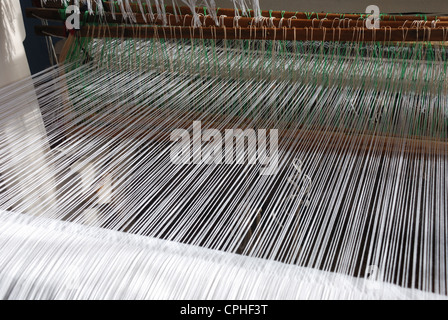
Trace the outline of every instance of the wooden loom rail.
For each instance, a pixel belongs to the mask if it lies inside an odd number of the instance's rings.
[[[435,152],[439,155],[448,153],[448,141],[423,137],[419,138],[413,137],[402,137],[390,135],[375,135],[368,133],[360,133],[347,131],[318,128],[300,128],[290,129],[287,124],[281,124],[283,129],[279,131],[279,145],[283,148],[302,148],[315,150],[316,141],[324,142],[318,150],[337,151],[367,152],[371,150],[375,150],[383,154],[387,153],[404,154],[426,154],[430,152]],[[99,124],[92,125],[86,124],[73,126],[66,132],[69,136],[82,134],[86,132],[104,138],[131,137],[169,143],[171,133],[174,128],[187,130],[191,129],[194,120],[201,119],[202,127],[208,128],[234,129],[238,128],[243,130],[255,126],[249,119],[239,119],[235,117],[230,122],[228,116],[222,116],[210,115],[204,119],[203,114],[197,114],[190,112],[185,114],[176,110],[157,111],[157,118],[150,116],[141,117],[131,124],[127,118],[121,120],[120,116],[113,115],[114,121],[109,122],[100,115],[90,117],[90,120],[99,122],[103,121],[103,125]],[[165,120],[161,120],[160,112],[164,112],[166,116]],[[154,125],[163,121],[163,127],[158,127]],[[228,124],[223,128],[223,123]],[[125,126],[119,126],[122,122]],[[233,123],[239,123],[235,127]]]
[[[428,137],[403,137],[354,133],[349,131],[324,130],[318,127],[308,128],[289,129],[290,123],[283,123],[278,126],[284,130],[280,130],[279,144],[286,148],[291,147],[314,148],[315,140],[319,137],[327,142],[326,148],[336,147],[343,141],[342,150],[347,149],[358,152],[364,152],[374,148],[384,153],[393,151],[397,151],[409,154],[419,154],[426,153],[430,150],[439,154],[448,154],[448,141],[444,139],[436,139]],[[235,126],[242,129],[254,127],[253,122],[250,118],[243,118],[236,116],[209,114],[207,118],[201,113],[191,111],[187,113],[177,110],[157,110],[157,120],[151,116],[141,117],[131,124],[121,127],[113,125],[130,122],[122,115],[113,115],[114,121],[110,122],[111,126],[106,127],[96,126],[93,129],[84,125],[68,126],[69,130],[65,133],[70,136],[80,134],[87,130],[96,136],[115,138],[122,135],[124,130],[137,130],[129,133],[136,137],[145,138],[161,142],[169,142],[170,128],[177,128],[190,129],[193,121],[201,118],[203,127],[220,128],[224,122],[229,129]],[[64,47],[61,59],[63,63],[74,41],[74,37],[70,36]],[[166,114],[162,118],[174,120],[165,122],[161,128],[155,128],[153,123],[160,123],[161,113]],[[100,123],[103,119],[101,115],[88,117],[92,121],[99,120]],[[68,100],[68,91],[65,96]],[[353,149],[354,145],[359,147]],[[259,125],[264,125],[260,121]]]
[[[300,19],[321,19],[325,18],[330,20],[337,19],[351,19],[355,20],[366,17],[366,14],[355,14],[314,12],[286,11],[273,11],[263,10],[261,15],[265,17],[286,18],[290,18],[294,16]],[[421,15],[381,15],[381,21],[395,21],[418,20],[425,20]],[[59,9],[63,8],[62,2],[59,0],[54,1],[50,0],[47,0],[47,3],[42,6],[40,0],[33,0],[33,6],[43,8],[55,8]],[[229,17],[235,16],[235,9],[227,8],[217,8],[218,15],[225,15]],[[427,15],[426,20],[430,21],[438,19],[441,21],[448,21],[448,16]],[[176,13],[185,15],[187,14],[191,14],[191,9],[188,7],[182,6],[184,7],[176,7]],[[166,13],[171,14],[175,13],[174,6],[165,6]],[[140,12],[139,4],[131,4],[131,7],[134,13]],[[195,9],[197,13],[205,14],[204,8],[199,7]],[[105,11],[110,11],[110,1],[108,1],[104,7]],[[156,13],[156,7],[152,5],[152,11]],[[120,7],[116,7],[116,11],[119,12]],[[96,8],[95,4],[93,4],[94,11]],[[240,16],[242,13],[240,10]]]
[[[218,21],[219,25],[229,27],[238,26],[243,28],[250,27],[251,25],[281,28],[286,27],[290,28],[294,27],[298,28],[309,27],[317,28],[322,27],[340,27],[344,28],[351,27],[363,27],[365,23],[361,20],[355,20],[337,19],[333,20],[297,19],[290,18],[286,19],[273,18],[255,22],[254,18],[240,17],[237,19],[233,17],[220,16]],[[38,18],[53,21],[65,21],[58,9],[26,8],[26,16],[32,18]],[[167,25],[176,26],[191,26],[193,23],[193,16],[188,14],[179,16],[167,15]],[[415,21],[408,20],[406,21],[383,21],[380,27],[387,27],[396,28],[405,27],[409,28],[418,26]],[[111,12],[106,12],[101,19],[102,22],[111,23],[119,23],[130,22],[129,19],[125,19],[123,14],[117,12],[114,17]],[[149,16],[136,13],[134,24],[152,24],[163,25],[163,20],[156,17],[153,21]],[[216,26],[216,22],[211,16],[198,16],[203,27],[212,26]],[[448,27],[448,21],[443,21],[435,23],[428,22],[424,23],[418,23],[423,27]],[[99,17],[95,15],[89,15],[82,19],[84,22],[91,23],[98,22]]]
[[[372,30],[364,28],[272,28],[260,28],[252,27],[248,28],[212,27],[202,27],[198,28],[188,27],[130,26],[87,26],[78,31],[78,34],[83,37],[106,38],[166,38],[183,39],[187,38],[200,39],[222,39],[235,40],[242,39],[265,40],[287,40],[291,41],[295,40],[299,41],[312,40],[316,41],[369,42],[375,41],[384,42],[406,42],[427,41],[446,42],[448,39],[448,28],[404,28],[384,28],[377,30]],[[45,36],[67,37],[68,35],[64,26],[36,26],[35,30],[38,35]]]

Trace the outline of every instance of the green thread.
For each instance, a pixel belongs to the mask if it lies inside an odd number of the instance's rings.
[[[61,18],[61,19],[65,21],[67,19],[66,14],[66,9],[59,9],[58,12],[59,10],[59,14]]]

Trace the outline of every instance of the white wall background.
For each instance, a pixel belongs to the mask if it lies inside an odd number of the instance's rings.
[[[304,11],[345,13],[364,12],[368,5],[378,5],[382,13],[405,13],[414,12],[437,13],[446,13],[448,16],[448,0],[259,0],[262,10],[269,10]],[[229,0],[215,0],[219,7],[232,7],[232,2]]]

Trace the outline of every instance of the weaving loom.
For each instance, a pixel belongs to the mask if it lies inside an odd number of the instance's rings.
[[[7,299],[447,299],[448,179],[448,16],[381,15],[381,29],[366,29],[367,14],[319,13],[262,11],[257,1],[234,0],[234,9],[217,8],[213,0],[164,3],[160,1],[46,1],[27,9],[27,16],[43,20],[36,30],[37,35],[67,38],[57,66],[0,87],[1,127],[0,200],[0,298]],[[64,27],[69,3],[80,6],[81,29],[71,32]],[[8,17],[8,1],[0,3],[0,16]],[[18,30],[6,31],[1,38],[7,44]],[[60,21],[60,25],[48,26],[47,21]]]

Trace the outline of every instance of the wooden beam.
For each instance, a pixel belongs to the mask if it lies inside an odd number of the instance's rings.
[[[259,27],[265,26],[266,27],[286,28],[324,27],[328,28],[337,27],[345,28],[350,27],[363,27],[365,23],[361,20],[354,21],[342,20],[320,20],[318,21],[310,19],[267,19],[257,22],[252,18],[242,17],[236,20],[234,17],[223,17],[219,18],[220,26],[232,27],[237,26],[244,28],[250,27],[252,25]],[[163,25],[162,19],[151,20],[149,16],[145,16],[141,13],[135,14],[136,22],[132,22],[128,19],[124,18],[123,14],[119,13],[113,15],[107,11],[100,20],[106,23],[117,23],[140,24],[148,25],[149,24]],[[32,18],[38,18],[53,21],[59,21],[63,22],[64,20],[58,9],[30,8],[26,8],[26,16]],[[191,26],[194,18],[190,15],[183,15],[179,16],[167,15],[167,24],[173,26]],[[387,27],[396,28],[405,27],[410,28],[415,26],[415,21],[383,21],[380,27]],[[210,17],[200,16],[199,18],[203,26],[207,27],[216,26],[216,21]],[[85,17],[85,22],[89,23],[98,22],[100,18],[96,15],[89,15]],[[448,21],[443,21],[436,24],[437,27],[448,27]],[[430,27],[433,25],[428,22],[425,27]]]
[[[405,30],[400,28],[383,28],[379,30],[373,30],[362,28],[302,28],[290,29],[268,28],[239,28],[205,27],[198,28],[188,27],[169,27],[147,26],[142,27],[136,26],[131,27],[127,26],[89,26],[81,29],[78,34],[83,37],[108,38],[171,38],[180,39],[184,38],[205,39],[224,39],[235,40],[239,39],[274,40],[291,40],[306,41],[304,40],[325,41],[358,42],[362,41],[367,42],[377,41],[382,42],[408,42],[425,41],[440,42],[448,40],[448,28],[424,29],[410,28]],[[68,35],[64,26],[36,26],[35,30],[38,35],[45,36],[67,37]]]
[[[316,141],[326,141],[323,148],[329,150],[364,152],[374,149],[382,153],[401,152],[405,154],[425,154],[431,151],[441,155],[448,154],[448,141],[444,139],[437,139],[425,137],[398,136],[382,134],[374,134],[367,132],[357,132],[348,130],[326,129],[317,127],[313,128],[294,128],[294,124],[288,123],[283,123],[278,125],[279,131],[279,145],[283,148],[307,148],[316,149]],[[194,119],[202,119],[203,127],[229,129],[239,128],[243,130],[254,126],[253,119],[247,118],[243,119],[236,116],[231,118],[227,115],[219,115],[211,114],[207,117],[200,113],[191,112],[185,113],[179,110],[159,109],[156,117],[149,115],[137,119],[132,124],[134,129],[130,131],[130,127],[126,125],[118,125],[128,123],[126,116],[115,115],[111,126],[97,125],[104,120],[102,114],[95,114],[88,118],[92,125],[78,125],[74,126],[68,123],[66,127],[70,128],[67,132],[68,136],[82,134],[86,132],[102,138],[115,138],[119,136],[125,136],[129,133],[136,137],[162,142],[170,143],[171,128],[190,130]],[[160,119],[166,119],[161,129],[153,124],[160,122]],[[222,128],[223,123],[227,125]]]
[[[312,12],[274,11],[262,10],[262,16],[266,17],[283,18],[288,19],[292,17],[295,17],[299,19],[327,19],[331,20],[336,19],[347,19],[358,20],[366,17],[366,14],[338,13],[322,13]],[[424,20],[423,15],[426,15],[426,19],[429,23],[437,18],[441,21],[448,21],[448,15],[438,16],[431,14],[424,14],[420,15],[381,15],[381,21],[389,21]],[[63,8],[61,0],[49,0],[42,6],[40,0],[33,0],[34,7],[55,8],[59,9]],[[189,7],[176,7],[176,9],[172,6],[165,6],[166,13],[171,14],[175,13],[184,15],[192,13]],[[236,12],[234,9],[226,8],[219,8],[217,11],[218,15],[225,15],[229,17],[234,17]],[[140,12],[139,4],[131,3],[131,7],[134,13]],[[106,1],[104,4],[105,11],[110,11],[111,1]],[[194,10],[198,13],[205,14],[204,8],[199,7]],[[156,7],[152,5],[152,11],[156,13]],[[115,11],[119,12],[120,8],[115,5]],[[96,10],[96,6],[93,2],[93,9]],[[242,15],[241,10],[238,14]],[[73,0],[69,1],[73,4]]]

